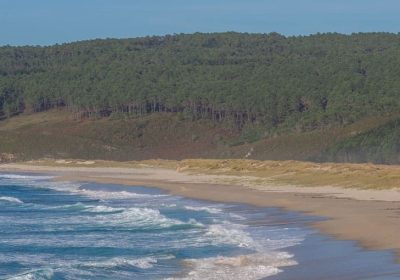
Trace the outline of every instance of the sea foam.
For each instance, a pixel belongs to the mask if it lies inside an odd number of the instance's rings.
[[[223,244],[227,244],[236,245],[240,247],[252,248],[256,245],[254,241],[249,234],[244,230],[245,226],[225,222],[221,224],[214,224],[209,226],[207,231],[204,236],[209,238],[211,243],[213,243],[216,245]]]
[[[86,268],[103,268],[110,269],[127,268],[132,267],[142,269],[149,269],[153,267],[161,259],[171,259],[175,256],[162,256],[160,257],[154,257],[132,258],[126,258],[120,257],[103,260],[87,262],[78,266]]]
[[[48,280],[52,279],[54,275],[54,271],[51,269],[41,269],[39,270],[34,270],[26,272],[22,274],[16,275],[9,278],[5,278],[8,280]]]
[[[53,176],[49,176],[33,175],[28,175],[10,174],[0,174],[0,179],[10,179],[27,180],[46,180],[54,178]]]
[[[25,203],[23,201],[19,199],[14,197],[2,196],[1,198],[0,196],[0,201],[4,201],[12,203],[18,203],[20,204]]]
[[[183,279],[198,280],[202,279],[215,280],[245,279],[250,280],[260,279],[277,274],[281,271],[280,267],[295,265],[298,263],[292,259],[293,256],[287,253],[275,252],[271,252],[269,253],[260,253],[230,257],[217,257],[198,259],[188,259],[184,261],[185,265],[191,270],[184,277],[178,278],[166,278],[169,279]]]
[[[202,207],[198,206],[185,206],[184,209],[197,212],[200,211],[209,212],[207,213],[214,214],[218,214],[222,212],[222,209],[215,208],[203,206]]]

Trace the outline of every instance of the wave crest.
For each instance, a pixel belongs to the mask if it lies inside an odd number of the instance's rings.
[[[295,265],[297,264],[292,258],[293,256],[285,252],[272,252],[267,254],[259,253],[234,257],[218,257],[199,259],[188,259],[183,262],[191,269],[187,275],[181,278],[168,278],[169,280],[176,279],[188,279],[195,280],[199,279],[218,280],[243,279],[251,280],[260,279],[277,274],[281,271],[280,267]]]
[[[202,211],[205,212],[212,214],[218,214],[222,212],[222,209],[215,208],[203,206],[204,207],[197,206],[199,207],[193,206],[185,206],[184,208],[187,210],[198,212]]]
[[[21,200],[17,198],[13,197],[2,196],[1,198],[0,196],[0,201],[4,201],[14,203],[22,204],[25,203]]]
[[[53,176],[49,176],[33,175],[28,175],[10,174],[0,174],[0,179],[11,179],[28,180],[45,180],[54,178]]]
[[[155,257],[148,257],[132,259],[124,258],[119,257],[101,261],[88,262],[79,266],[86,268],[104,268],[108,269],[115,268],[130,268],[149,269],[153,267],[157,264],[159,259],[171,259],[175,256],[162,256],[157,258]]]
[[[53,279],[54,273],[55,272],[51,269],[42,269],[40,270],[34,270],[26,272],[22,274],[16,275],[9,278],[6,279],[8,280],[49,280]]]

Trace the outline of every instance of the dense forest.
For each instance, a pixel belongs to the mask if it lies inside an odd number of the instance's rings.
[[[42,112],[61,107],[76,119],[101,119],[107,117],[112,119],[145,117],[154,114],[166,114],[171,113],[186,121],[204,120],[215,123],[222,127],[234,127],[240,132],[245,143],[284,133],[298,133],[347,126],[367,118],[397,116],[400,112],[400,35],[388,33],[364,33],[345,35],[335,33],[306,36],[286,37],[276,33],[264,34],[229,33],[185,34],[126,39],[91,40],[52,46],[0,46],[0,121],[24,113]],[[383,151],[392,157],[391,162],[400,161],[400,157],[393,149],[400,151],[397,134],[388,131],[393,126],[389,124],[386,128],[352,138],[350,142],[341,143],[329,150],[330,159],[341,160],[368,160],[372,158],[347,153],[361,145],[371,146],[373,141],[365,141],[364,136],[375,135],[386,132],[393,136],[381,139],[391,144],[374,150],[372,160],[380,157]]]
[[[337,34],[320,34],[303,37],[285,37],[276,33],[261,34],[221,33],[207,34],[179,35],[118,40],[114,39],[86,41],[47,47],[17,47],[5,46],[0,48],[0,117],[9,117],[24,111],[42,111],[55,107],[64,106],[79,117],[98,117],[123,114],[135,116],[157,112],[178,112],[193,119],[206,118],[221,122],[229,121],[241,126],[247,123],[256,123],[268,129],[283,127],[295,127],[303,129],[312,129],[332,124],[347,124],[367,115],[386,114],[400,111],[400,35],[379,33],[345,35]]]

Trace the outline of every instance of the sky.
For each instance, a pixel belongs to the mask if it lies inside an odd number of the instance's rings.
[[[181,33],[232,31],[254,33],[264,33],[277,32],[287,36],[331,32],[345,33],[382,31],[396,33],[400,32],[400,0],[0,0],[0,45],[44,45],[99,38],[124,38]]]

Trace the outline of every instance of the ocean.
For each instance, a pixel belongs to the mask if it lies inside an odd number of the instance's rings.
[[[379,252],[361,250],[354,242],[337,240],[320,234],[306,225],[320,218],[273,208],[259,208],[241,204],[216,203],[196,200],[170,195],[156,188],[140,187],[129,187],[118,185],[55,181],[52,176],[42,175],[0,173],[0,279],[199,279],[386,279],[400,279],[400,266],[395,263],[393,253],[385,251]]]

